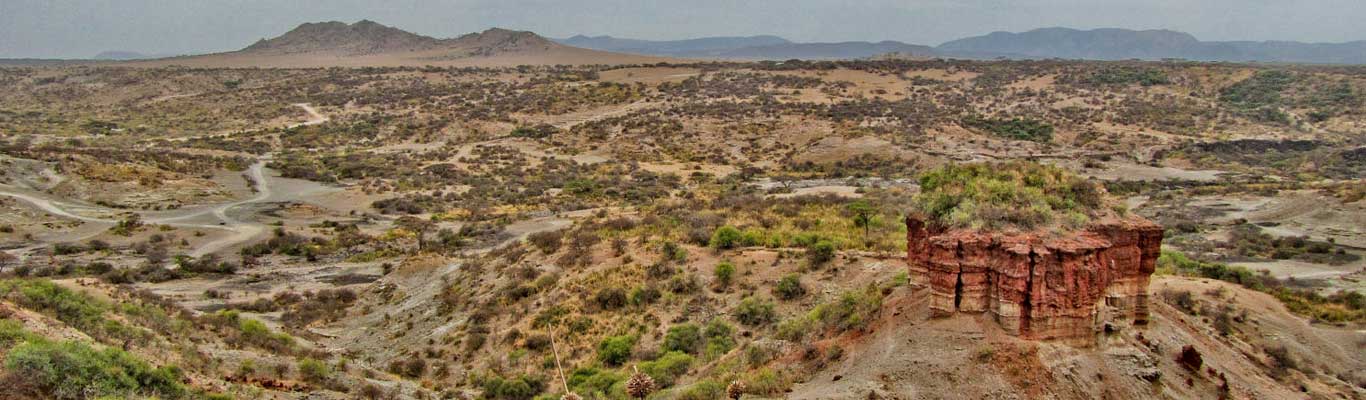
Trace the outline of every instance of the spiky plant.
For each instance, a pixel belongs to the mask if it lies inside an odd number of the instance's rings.
[[[627,382],[626,387],[627,394],[632,398],[639,399],[643,399],[655,390],[655,381],[648,375],[641,373],[633,366],[634,373]]]
[[[726,389],[727,398],[733,400],[737,400],[741,398],[746,388],[744,383],[740,381],[736,380],[731,382]]]

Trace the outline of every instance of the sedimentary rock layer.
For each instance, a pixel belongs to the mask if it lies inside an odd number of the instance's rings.
[[[1147,286],[1160,252],[1163,228],[1139,216],[1101,221],[1081,231],[1062,235],[1043,233],[999,233],[938,229],[915,217],[908,218],[908,261],[913,280],[931,288],[931,311],[941,316],[958,312],[990,314],[1009,333],[1034,339],[1077,339],[1083,343],[1103,329],[1147,323]]]

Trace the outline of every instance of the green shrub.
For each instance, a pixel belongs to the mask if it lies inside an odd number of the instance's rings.
[[[703,334],[706,342],[704,355],[709,359],[714,359],[728,352],[735,346],[735,342],[733,338],[734,328],[719,318],[708,322],[704,329]]]
[[[750,326],[761,326],[773,322],[776,317],[773,303],[760,300],[752,296],[742,299],[733,312],[733,314],[738,322]]]
[[[679,390],[673,399],[678,400],[709,400],[725,398],[725,387],[720,383],[710,379],[703,380],[687,386]]]
[[[663,339],[662,350],[665,352],[675,351],[692,354],[696,354],[701,350],[704,343],[700,327],[695,324],[688,323],[671,326]]]
[[[904,286],[909,284],[909,273],[905,271],[901,271],[894,275],[888,287],[895,287]]]
[[[791,386],[791,380],[782,374],[766,367],[749,373],[745,380],[747,392],[754,394],[768,396],[778,396],[784,394]]]
[[[723,261],[714,268],[713,274],[717,285],[724,288],[729,286],[732,282],[735,271],[735,266],[729,262]]]
[[[792,300],[804,296],[807,292],[800,280],[800,275],[796,274],[790,274],[781,278],[773,290],[774,295],[779,298],[785,300]]]
[[[608,394],[619,392],[613,388],[625,381],[625,377],[620,374],[596,368],[580,368],[571,372],[567,379],[569,385],[575,393],[590,399],[599,399],[614,398]]]
[[[838,334],[849,330],[862,329],[877,316],[881,309],[883,296],[881,289],[874,284],[870,284],[863,289],[845,292],[836,300],[820,304],[806,314],[785,320],[778,325],[775,336],[780,339],[800,342],[813,332]]]
[[[775,335],[778,339],[792,341],[800,341],[808,335],[813,327],[814,323],[807,315],[801,315],[783,320],[776,328]]]
[[[111,309],[109,305],[86,294],[70,290],[47,280],[39,279],[0,279],[0,297],[12,301],[21,306],[46,314],[90,335],[103,338],[135,339],[140,337],[142,333],[115,320],[105,318],[105,312]]]
[[[69,255],[81,253],[87,250],[87,249],[79,244],[71,243],[57,243],[52,246],[51,252],[55,255]]]
[[[762,230],[755,228],[751,228],[744,231],[739,241],[740,246],[750,247],[763,245],[767,243],[767,238]]]
[[[1219,101],[1233,107],[1247,109],[1256,109],[1271,106],[1278,106],[1282,104],[1281,93],[1299,79],[1290,72],[1277,70],[1267,70],[1258,72],[1251,77],[1238,82],[1220,91]]]
[[[822,265],[834,259],[835,251],[835,246],[830,240],[821,240],[806,248],[806,255],[813,265]]]
[[[670,351],[663,354],[655,360],[640,364],[640,370],[651,377],[660,387],[665,387],[672,386],[678,377],[686,374],[694,361],[693,357],[682,352],[674,351]]]
[[[686,261],[688,253],[686,249],[673,242],[665,242],[662,246],[662,250],[661,250],[663,261],[681,262]]]
[[[513,129],[509,134],[511,137],[520,137],[538,139],[547,138],[559,131],[557,128],[552,125],[546,124],[541,124],[534,126],[520,126]]]
[[[427,365],[425,359],[418,357],[405,359],[393,359],[388,366],[387,371],[391,373],[414,379],[420,378],[426,373]],[[480,347],[485,336],[481,335],[470,335],[470,340],[479,342]],[[471,345],[467,345],[467,349]]]
[[[969,116],[962,120],[963,126],[979,129],[1007,139],[1032,141],[1044,143],[1051,141],[1054,130],[1053,126],[1045,122],[1039,120],[1015,118],[1011,119],[1004,119],[986,118],[979,116]]]
[[[505,379],[497,376],[485,379],[482,385],[484,398],[503,400],[530,400],[545,390],[546,384],[542,378],[522,375],[518,377]]]
[[[555,252],[561,247],[563,240],[564,232],[559,230],[547,231],[533,233],[527,236],[527,241],[545,254],[551,254]]]
[[[1086,77],[1085,82],[1097,85],[1125,85],[1138,84],[1142,86],[1148,86],[1165,85],[1171,83],[1170,79],[1165,72],[1159,69],[1115,66],[1101,69]]]
[[[653,286],[646,286],[644,287],[639,287],[633,290],[630,297],[632,305],[645,305],[652,304],[660,298],[661,296],[660,290]]]
[[[616,287],[610,287],[599,290],[594,297],[594,301],[602,310],[614,310],[625,306],[628,300],[626,290]]]
[[[631,354],[636,341],[636,337],[632,335],[624,335],[605,338],[599,344],[597,351],[598,359],[606,365],[611,366],[618,366],[628,360]]]
[[[730,249],[736,247],[742,239],[742,233],[736,228],[729,226],[723,226],[714,231],[709,242],[709,246],[719,250]]]
[[[45,393],[59,399],[82,399],[94,396],[106,396],[129,397],[136,395],[154,394],[170,398],[177,398],[185,395],[185,388],[180,384],[181,372],[175,367],[153,367],[132,355],[116,348],[97,350],[85,344],[73,341],[61,342],[51,342],[44,340],[29,340],[13,348],[5,358],[5,368],[10,372],[33,382]]]
[[[30,340],[41,340],[41,336],[31,333],[24,329],[22,324],[18,321],[10,319],[0,319],[0,350],[6,349],[15,344]]]
[[[563,189],[565,193],[577,195],[591,195],[598,192],[600,184],[596,180],[590,179],[574,179],[565,183]]]
[[[810,232],[801,232],[793,238],[793,244],[797,246],[806,247],[810,247],[822,240],[829,240],[816,233]]]
[[[882,293],[880,289],[871,284],[861,291],[846,291],[835,301],[822,304],[814,309],[811,314],[812,319],[821,323],[825,328],[839,332],[864,328],[876,315],[880,311],[882,304]]]
[[[143,226],[139,214],[130,214],[129,216],[121,220],[113,227],[108,231],[112,234],[122,236],[129,236]]]
[[[294,344],[294,338],[284,333],[274,333],[262,322],[258,320],[247,318],[241,318],[238,327],[244,341],[251,344],[268,350],[285,352],[292,351]]]
[[[297,367],[302,380],[315,384],[325,382],[331,377],[332,369],[329,365],[321,361],[306,357],[299,361]]]

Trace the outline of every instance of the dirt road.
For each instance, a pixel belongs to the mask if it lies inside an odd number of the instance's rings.
[[[293,105],[301,108],[309,115],[309,119],[305,122],[289,125],[288,128],[292,128],[302,126],[310,126],[325,123],[331,119],[326,116],[321,114],[308,103],[298,103]]]
[[[249,167],[249,176],[256,182],[257,194],[251,198],[239,201],[212,206],[160,212],[136,212],[145,223],[188,228],[223,230],[233,231],[232,235],[207,243],[192,251],[189,255],[197,257],[248,241],[264,232],[267,227],[258,223],[239,220],[230,216],[229,211],[240,206],[263,202],[272,195],[271,183],[264,173],[264,166],[269,158],[266,156]],[[9,196],[31,204],[49,214],[90,223],[113,225],[119,221],[115,219],[93,217],[77,213],[70,210],[78,208],[95,211],[106,214],[122,214],[130,211],[121,210],[86,204],[73,205],[35,193],[12,188],[0,187],[0,195]],[[43,243],[7,251],[22,259],[26,258],[29,252],[47,246]],[[211,214],[219,223],[201,223],[181,222]],[[65,242],[80,241],[97,235],[103,231],[96,231],[92,234],[84,234],[79,236],[63,238]]]
[[[154,142],[162,140],[173,142],[184,142],[195,139],[218,138],[224,138],[236,135],[253,132],[258,132],[269,128],[259,128],[225,133],[217,133],[194,135],[162,139],[148,139],[143,141],[150,142]],[[287,125],[286,129],[304,126],[309,126],[321,124],[330,121],[330,118],[320,113],[308,103],[297,103],[291,105],[303,109],[309,118],[303,122]]]
[[[270,154],[259,159],[248,168],[248,174],[255,184],[256,194],[248,199],[203,207],[195,207],[177,210],[150,212],[136,212],[86,204],[74,204],[64,200],[53,198],[44,193],[19,188],[0,185],[0,195],[9,196],[33,205],[43,211],[56,216],[96,224],[115,225],[119,219],[84,215],[74,210],[86,210],[108,215],[135,213],[146,223],[188,228],[223,230],[234,232],[232,234],[205,244],[193,250],[189,255],[197,257],[212,253],[256,238],[268,230],[263,224],[236,219],[229,214],[235,207],[264,202],[272,196],[272,182],[264,172],[265,165],[271,158]],[[307,103],[292,104],[304,110],[309,116],[308,120],[288,127],[317,125],[331,120]],[[37,243],[32,245],[4,251],[24,260],[31,252],[50,245],[50,243]],[[59,242],[78,242],[98,235],[105,230],[100,230],[61,238]],[[188,221],[211,215],[217,223],[196,223]]]

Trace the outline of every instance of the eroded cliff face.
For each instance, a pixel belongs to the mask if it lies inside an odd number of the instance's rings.
[[[938,229],[915,217],[908,217],[908,260],[913,281],[931,288],[931,310],[936,315],[946,315],[958,312],[990,314],[1008,333],[1032,339],[1062,339],[1081,344],[1090,343],[1099,331],[1146,323],[1148,316],[1147,286],[1160,252],[1163,228],[1139,216],[1099,222],[1082,231],[1061,238],[1032,233],[984,233],[975,231]]]

